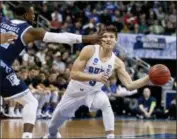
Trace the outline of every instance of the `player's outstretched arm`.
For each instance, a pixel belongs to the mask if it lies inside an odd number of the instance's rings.
[[[23,39],[25,42],[27,44],[36,40],[41,40],[45,42],[58,43],[70,44],[81,43],[98,43],[102,36],[102,33],[95,34],[89,35],[84,35],[86,36],[76,34],[68,33],[58,33],[48,32],[41,28],[29,28],[25,33],[23,37]]]
[[[116,59],[117,71],[118,77],[122,84],[129,90],[134,90],[142,87],[148,85],[148,84],[150,80],[148,75],[147,75],[144,77],[134,81],[133,82],[130,76],[126,70],[125,67],[124,63],[119,59],[118,58]]]
[[[0,33],[0,44],[9,43],[13,43],[13,41],[17,39],[17,35],[12,33]]]

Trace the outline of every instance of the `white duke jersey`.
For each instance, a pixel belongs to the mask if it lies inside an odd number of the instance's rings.
[[[102,62],[100,59],[99,54],[100,46],[98,45],[94,45],[95,49],[95,51],[93,55],[88,61],[84,70],[85,73],[94,74],[99,74],[101,72],[105,72],[109,78],[111,76],[114,69],[115,58],[117,57],[115,55],[112,51],[112,55],[110,59],[105,62]],[[80,89],[80,91],[92,92],[96,92],[101,90],[104,85],[102,82],[94,81],[81,81],[71,80],[68,86],[68,88],[69,90],[77,88],[77,91],[79,87]]]

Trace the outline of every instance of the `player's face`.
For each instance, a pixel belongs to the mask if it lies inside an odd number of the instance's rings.
[[[101,46],[104,48],[109,49],[113,49],[116,43],[116,37],[115,33],[111,32],[107,32],[103,34]]]
[[[31,7],[25,17],[27,21],[28,21],[32,23],[33,23],[33,22],[35,18],[34,9],[35,8]]]

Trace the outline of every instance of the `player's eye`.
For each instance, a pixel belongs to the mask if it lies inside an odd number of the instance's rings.
[[[107,35],[103,35],[103,38],[107,38]]]
[[[110,35],[110,38],[114,38],[114,36],[112,35]]]

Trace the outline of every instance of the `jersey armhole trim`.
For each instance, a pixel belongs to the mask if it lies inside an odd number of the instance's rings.
[[[30,26],[26,28],[22,33],[20,39],[21,37],[21,42],[22,42],[24,46],[26,46],[28,45],[24,42],[23,37],[25,32],[30,28],[32,28],[32,26]]]
[[[93,57],[94,57],[96,49],[94,44],[93,46],[94,48],[93,47],[94,51],[94,52],[92,56],[88,59],[87,63],[90,62]]]

